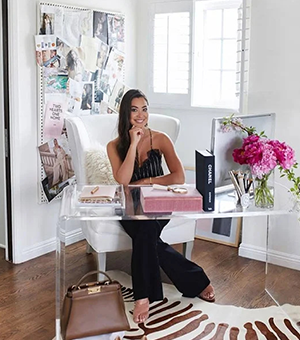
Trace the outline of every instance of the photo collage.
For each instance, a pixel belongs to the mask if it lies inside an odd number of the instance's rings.
[[[53,6],[40,4],[40,13],[39,28],[38,33],[35,37],[35,57],[37,65],[41,70],[41,88],[43,92],[43,116],[42,123],[43,143],[37,147],[45,175],[41,182],[43,189],[48,201],[52,200],[74,177],[74,172],[64,125],[64,118],[71,116],[102,114],[118,114],[121,98],[129,88],[124,83],[124,61],[125,57],[124,30],[124,15],[116,14],[88,9],[63,6]]]

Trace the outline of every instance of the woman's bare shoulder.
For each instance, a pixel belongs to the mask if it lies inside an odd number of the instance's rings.
[[[110,141],[107,145],[107,149],[116,149],[117,146],[118,138],[115,139]]]
[[[163,132],[155,130],[151,130],[152,136],[152,141],[154,150],[155,149],[163,150],[166,148],[170,148],[168,147],[172,144],[171,140],[167,134]]]
[[[161,131],[155,130],[151,130],[153,140],[155,140],[159,142],[163,142],[162,143],[168,140],[170,140],[169,136],[165,133]]]
[[[116,138],[112,140],[106,145],[113,145],[111,146],[117,145],[118,138]]]
[[[162,132],[163,131],[153,130],[151,128],[151,131],[152,137],[159,138],[164,138],[168,137],[166,133]]]

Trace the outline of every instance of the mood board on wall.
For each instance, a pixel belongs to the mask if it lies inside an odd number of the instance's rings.
[[[39,131],[38,135],[39,171],[39,203],[46,203],[58,198],[63,188],[74,181],[74,172],[64,124],[64,119],[69,116],[93,115],[102,114],[117,114],[122,97],[128,88],[124,82],[125,54],[125,15],[96,9],[44,2],[38,3],[37,32],[35,36],[35,57],[38,70],[38,123]]]

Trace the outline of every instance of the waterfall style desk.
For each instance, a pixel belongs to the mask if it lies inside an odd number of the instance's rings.
[[[142,210],[138,208],[139,202],[135,201],[135,205],[127,200],[123,209],[113,207],[108,209],[94,205],[87,205],[83,206],[78,204],[78,196],[80,186],[72,185],[66,188],[63,193],[57,229],[57,245],[56,276],[56,339],[60,339],[60,323],[62,300],[67,287],[75,282],[68,282],[66,277],[68,265],[66,262],[66,245],[71,242],[68,237],[76,235],[76,231],[81,224],[90,221],[118,220],[127,219],[172,219],[176,218],[185,219],[195,219],[193,220],[212,218],[243,217],[254,217],[265,216],[267,232],[266,259],[266,280],[265,289],[275,302],[281,306],[288,302],[274,283],[276,276],[274,273],[278,268],[274,270],[271,262],[274,256],[274,250],[272,247],[276,238],[275,233],[284,229],[287,223],[298,223],[298,215],[293,209],[293,203],[286,188],[276,183],[275,188],[275,205],[273,209],[262,209],[254,207],[254,203],[246,209],[236,206],[234,197],[227,192],[216,194],[215,201],[215,212],[196,212],[190,213],[182,212],[178,212],[170,214],[149,214],[145,215]],[[285,286],[287,292],[292,287],[291,294],[297,297],[296,305],[300,307],[300,292],[299,285],[293,286],[294,282],[290,282],[287,276]],[[127,193],[132,190],[139,191],[139,187],[133,186],[124,188]],[[295,320],[295,316],[290,316],[292,320],[296,322],[300,320],[300,315],[297,315]],[[300,279],[300,271],[294,268],[297,274]],[[300,240],[297,241],[300,245]]]

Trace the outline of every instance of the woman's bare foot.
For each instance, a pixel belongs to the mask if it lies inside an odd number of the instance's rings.
[[[147,319],[149,316],[149,299],[147,298],[143,298],[145,299],[140,299],[135,301],[133,315],[133,321],[138,324],[140,323],[144,323]]]
[[[215,294],[213,286],[210,283],[199,295],[198,297],[203,300],[209,302],[215,302]]]

